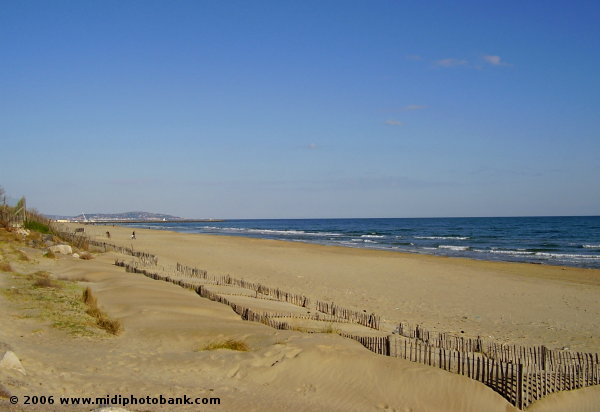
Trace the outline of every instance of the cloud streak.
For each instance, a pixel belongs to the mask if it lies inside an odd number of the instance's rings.
[[[396,120],[386,120],[385,123],[386,125],[395,126],[402,126],[403,124],[404,123]]]
[[[402,108],[402,110],[406,111],[410,111],[421,110],[425,109],[429,106],[423,105],[410,104]]]
[[[510,64],[503,61],[502,60],[500,56],[494,55],[485,55],[481,57],[485,62],[493,66],[509,66]]]
[[[447,67],[445,68],[453,67],[466,66],[468,63],[468,61],[463,59],[449,58],[445,58],[447,59],[443,59],[435,61],[435,65],[441,67]]]

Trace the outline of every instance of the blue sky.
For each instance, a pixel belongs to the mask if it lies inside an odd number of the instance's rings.
[[[29,204],[50,215],[143,210],[189,217],[255,218],[600,215],[600,3],[593,1],[477,1],[440,2],[417,1],[3,1],[0,10],[0,185],[14,197],[26,194]]]

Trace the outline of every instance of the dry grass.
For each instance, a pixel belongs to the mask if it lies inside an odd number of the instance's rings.
[[[89,287],[87,287],[84,291],[82,296],[83,302],[87,305],[91,307],[97,307],[97,300],[96,298]]]
[[[49,273],[40,271],[35,273],[31,276],[33,282],[33,286],[36,287],[55,288],[59,288],[62,286],[49,277]]]
[[[100,336],[104,334],[95,326],[95,319],[86,314],[86,307],[81,300],[82,287],[73,282],[67,282],[50,278],[47,272],[39,271],[28,275],[13,272],[13,276],[7,279],[8,283],[0,292],[8,299],[18,312],[20,317],[38,319],[45,322],[49,322],[53,327],[63,330],[74,336]]]
[[[333,327],[333,324],[329,324],[320,332],[325,333],[329,333],[340,334],[341,332],[340,330]]]
[[[82,297],[83,302],[87,305],[86,313],[95,318],[96,320],[96,324],[101,328],[105,330],[109,333],[114,335],[118,335],[122,330],[122,323],[118,320],[110,319],[107,315],[98,308],[97,304],[97,300],[88,286],[84,291]]]
[[[0,398],[2,398],[6,399],[10,398],[11,394],[1,383],[0,386]]]
[[[29,236],[28,234],[29,239],[37,241],[41,241],[42,239],[42,234],[39,232],[34,231],[30,231]]]
[[[340,334],[341,330],[334,328],[333,324],[329,324],[327,325],[322,328],[318,326],[311,327],[305,326],[292,326],[291,329],[292,330],[305,333],[323,333]]]
[[[21,250],[17,250],[16,252],[20,261],[26,261],[24,262],[30,261],[30,259],[27,255],[26,253]]]
[[[295,326],[291,326],[291,330],[306,333],[311,332],[311,329],[307,328],[308,327]]]
[[[43,255],[44,257],[53,259],[57,257],[56,256],[53,252],[49,250],[48,252],[47,252]]]
[[[226,339],[228,340],[218,342],[214,342],[204,346],[195,351],[202,351],[222,349],[232,350],[237,351],[241,351],[245,352],[249,350],[249,346],[245,342],[233,339]]]
[[[79,258],[85,260],[89,260],[93,259],[93,255],[90,253],[86,251],[80,253]]]
[[[28,274],[18,273],[10,264],[24,259],[18,249],[24,242],[10,232],[0,229],[0,271],[11,272],[12,276],[6,277],[6,286],[0,287],[0,292],[5,296],[21,318],[31,318],[50,323],[54,327],[63,330],[72,335],[98,337],[107,335],[99,327],[115,335],[120,329],[120,323],[110,320],[107,316],[100,312],[93,317],[86,313],[89,308],[81,299],[83,288],[75,282],[52,278],[48,272],[40,271]],[[56,257],[51,251],[44,256],[51,258]]]
[[[12,228],[7,230],[6,228],[1,228],[0,231],[0,239],[10,242],[20,242],[21,240],[18,234],[13,231],[12,232]]]

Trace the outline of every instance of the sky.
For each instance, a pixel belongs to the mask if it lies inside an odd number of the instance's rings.
[[[291,218],[599,215],[600,207],[600,3],[596,1],[224,1],[0,1],[0,184],[11,197],[27,196],[28,205],[48,214],[110,213],[140,210],[193,218]]]

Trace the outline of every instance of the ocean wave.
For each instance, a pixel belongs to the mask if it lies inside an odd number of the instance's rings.
[[[466,240],[470,239],[470,237],[462,236],[415,236],[416,239],[438,240]]]
[[[582,245],[583,248],[596,249],[600,249],[600,244],[595,245],[593,244],[586,244]]]
[[[466,251],[470,249],[468,246],[462,246],[444,245],[439,245],[438,248],[441,249],[446,249],[456,251]]]
[[[574,254],[558,253],[554,253],[538,252],[534,255],[547,258],[568,259],[600,259],[600,255],[590,255]]]
[[[215,231],[258,234],[269,235],[298,236],[314,236],[331,237],[344,236],[340,233],[324,232],[308,232],[301,230],[285,230],[267,229],[247,228],[225,227],[207,226],[203,226],[198,228],[201,229]]]
[[[352,239],[350,239],[354,242],[371,243],[378,243],[378,242],[368,239],[354,238]]]
[[[383,238],[386,236],[382,235],[376,235],[372,234],[369,234],[365,235],[361,235],[361,238]]]
[[[474,252],[484,253],[501,254],[518,256],[529,255],[534,255],[534,252],[527,251],[523,250],[500,250],[496,248],[492,248],[492,250],[473,249]]]

